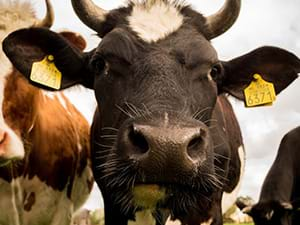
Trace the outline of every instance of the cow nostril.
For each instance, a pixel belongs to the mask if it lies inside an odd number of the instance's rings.
[[[192,158],[198,158],[199,156],[199,154],[203,145],[203,141],[204,142],[202,137],[200,136],[196,136],[198,137],[194,137],[189,143],[187,147],[187,151],[188,155]]]
[[[148,143],[146,139],[142,133],[136,130],[134,126],[132,126],[129,133],[129,139],[135,148],[133,149],[134,153],[138,154],[142,154],[146,153],[149,149],[149,147]]]

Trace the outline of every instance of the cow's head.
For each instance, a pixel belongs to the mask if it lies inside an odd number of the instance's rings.
[[[2,45],[0,51],[0,103],[1,107],[0,114],[0,166],[7,164],[10,160],[23,158],[25,153],[24,144],[21,139],[22,139],[23,132],[17,124],[26,122],[28,112],[24,111],[20,113],[17,111],[21,111],[25,108],[20,108],[16,110],[12,103],[15,93],[7,93],[14,91],[16,87],[12,83],[8,84],[8,77],[11,72],[11,65],[2,50]],[[54,14],[52,6],[48,0],[46,0],[47,11],[46,12],[46,16],[41,20],[36,17],[30,3],[23,2],[1,1],[0,4],[0,38],[1,42],[9,33],[22,28],[26,28],[34,26],[37,27],[45,27],[49,28],[53,23]],[[24,102],[24,104],[28,104],[28,102]]]
[[[175,218],[183,215],[194,206],[205,207],[210,204],[210,200],[200,202],[196,199],[209,199],[214,190],[222,188],[222,168],[216,168],[215,164],[218,154],[223,160],[228,161],[229,153],[226,144],[216,153],[215,148],[225,137],[218,137],[218,142],[213,137],[212,127],[216,126],[213,115],[218,95],[226,92],[244,101],[243,89],[252,81],[253,74],[260,73],[264,79],[274,83],[277,94],[291,83],[300,71],[300,61],[296,56],[284,50],[273,47],[262,47],[242,56],[226,62],[220,60],[209,40],[229,29],[239,14],[240,0],[227,0],[223,8],[212,16],[204,17],[190,7],[182,4],[178,1],[155,0],[143,1],[130,1],[128,6],[107,12],[88,1],[73,0],[73,6],[80,19],[99,34],[103,39],[93,51],[82,54],[55,33],[44,29],[26,29],[12,33],[3,43],[5,52],[16,67],[29,79],[32,63],[38,61],[51,54],[54,58],[56,66],[62,73],[62,89],[79,83],[94,89],[98,105],[94,119],[92,140],[94,157],[94,170],[96,179],[104,195],[105,204],[119,205],[124,214],[138,208],[158,206],[170,208]],[[112,199],[106,199],[107,193],[111,193]],[[35,83],[35,85],[49,89],[51,88]],[[146,200],[141,196],[150,196]]]
[[[33,127],[36,116],[35,112],[36,105],[35,101],[38,97],[38,89],[34,88],[21,76],[17,75],[19,72],[13,67],[4,53],[1,45],[0,54],[0,103],[1,107],[0,114],[0,166],[6,165],[14,159],[22,159],[28,147],[31,147],[27,140],[29,134]],[[51,27],[53,23],[54,17],[53,7],[48,0],[46,0],[47,11],[44,19],[37,19],[32,8],[31,4],[24,2],[19,3],[10,1],[0,1],[0,38],[1,42],[9,33],[21,28],[36,27],[47,29]],[[59,35],[72,43],[77,47],[82,50],[85,48],[85,41],[81,35],[68,31],[62,31]]]
[[[293,211],[293,206],[291,203],[287,202],[282,202],[275,200],[270,201],[260,202],[251,206],[248,206],[241,210],[245,213],[246,213],[252,217],[255,224],[256,225],[286,225],[291,224],[291,216],[294,210]]]

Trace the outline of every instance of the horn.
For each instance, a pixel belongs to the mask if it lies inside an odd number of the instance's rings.
[[[101,30],[101,25],[102,23],[105,19],[107,12],[107,11],[101,8],[96,5],[90,0],[72,0],[72,5],[75,12],[81,21],[89,27],[95,31],[97,31]]]
[[[49,28],[53,25],[54,19],[54,12],[52,4],[51,5],[50,0],[45,0],[46,4],[46,12],[47,10],[45,18],[41,20],[37,20],[34,25],[34,27],[45,27]]]
[[[226,31],[233,25],[237,18],[239,14],[241,6],[241,0],[226,0],[226,1],[222,8],[217,12],[207,17],[206,16],[207,25],[210,31],[209,38],[210,39],[212,39],[220,35]]]

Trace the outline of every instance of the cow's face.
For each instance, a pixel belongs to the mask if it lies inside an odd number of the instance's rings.
[[[54,56],[56,66],[62,73],[62,89],[80,83],[94,89],[98,105],[92,129],[93,159],[95,177],[104,195],[105,204],[114,207],[118,205],[124,213],[141,208],[170,208],[174,216],[187,215],[193,208],[204,209],[212,202],[210,198],[214,190],[222,188],[222,177],[220,173],[223,168],[216,168],[215,162],[221,159],[228,161],[228,143],[221,146],[223,151],[217,152],[220,158],[216,159],[215,145],[226,142],[225,132],[221,130],[220,135],[213,133],[213,125],[218,127],[223,119],[221,113],[228,113],[219,108],[219,115],[214,111],[219,93],[227,92],[244,101],[243,89],[253,80],[253,74],[260,73],[266,80],[273,82],[278,93],[294,80],[300,70],[300,61],[296,56],[284,50],[272,47],[263,47],[228,62],[220,62],[209,40],[223,32],[232,25],[238,13],[240,1],[228,0],[225,7],[213,17],[205,18],[189,7],[178,5],[178,1],[169,1],[160,0],[131,2],[128,7],[122,8],[105,13],[90,2],[73,0],[73,6],[83,21],[98,32],[103,39],[96,49],[86,54],[80,53],[55,33],[42,29],[29,29],[17,31],[9,36],[3,43],[5,52],[16,67],[29,79],[32,63],[40,60],[50,54]],[[204,199],[201,203],[196,199]],[[285,78],[280,77],[284,73]]]
[[[252,206],[249,209],[243,210],[252,217],[255,224],[256,225],[286,225],[291,224],[291,216],[293,209],[292,205],[289,203],[281,202],[277,201],[273,201],[261,202]]]
[[[3,52],[1,47],[0,50],[0,104],[1,108],[0,113],[0,167],[8,164],[11,160],[24,158],[25,148],[22,140],[32,127],[33,119],[32,117],[33,113],[32,107],[28,107],[31,103],[33,99],[31,95],[28,92],[28,87],[22,85],[23,83],[10,76],[13,71],[11,64]],[[1,42],[9,33],[19,29],[33,26],[40,27],[50,27],[53,22],[53,10],[50,2],[46,0],[47,10],[47,16],[42,20],[37,19],[32,8],[31,4],[23,2],[13,2],[15,3],[4,1],[0,2],[0,38]],[[21,99],[20,96],[26,92],[26,97]],[[17,95],[16,92],[20,92]]]
[[[99,130],[93,140],[97,155],[105,156],[109,148],[110,152],[105,160],[101,160],[96,163],[102,165],[103,171],[113,170],[115,160],[122,162],[122,167],[112,175],[107,177],[103,182],[108,183],[112,180],[126,179],[126,188],[133,187],[129,192],[135,192],[134,186],[145,184],[149,185],[158,184],[162,189],[166,188],[167,195],[175,194],[182,189],[186,190],[186,195],[210,195],[211,191],[219,185],[213,162],[214,154],[210,128],[212,121],[212,112],[215,106],[217,97],[217,84],[212,78],[223,71],[214,49],[205,37],[191,27],[181,29],[171,37],[153,44],[145,43],[129,32],[119,28],[106,35],[92,56],[91,63],[93,71],[99,71],[96,77],[94,85],[95,93],[99,108],[99,112],[96,116],[99,123]],[[105,63],[104,72],[96,67]],[[119,188],[119,183],[115,182],[110,188]],[[127,174],[121,173],[128,167]],[[112,128],[118,130],[113,132]]]

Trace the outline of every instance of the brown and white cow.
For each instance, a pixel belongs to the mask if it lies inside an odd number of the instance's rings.
[[[15,66],[30,80],[30,73],[33,63],[42,59],[49,54],[54,55],[56,65],[63,75],[61,89],[80,83],[95,90],[95,94],[98,104],[92,127],[92,155],[94,176],[103,195],[105,210],[105,225],[164,224],[167,215],[185,225],[213,224],[218,225],[222,224],[222,200],[235,196],[243,170],[244,154],[241,133],[232,108],[224,94],[228,93],[244,101],[243,89],[252,81],[255,73],[261,74],[264,79],[274,84],[277,94],[297,78],[300,68],[300,59],[288,51],[274,47],[262,47],[227,62],[219,60],[210,40],[220,35],[233,25],[239,13],[240,0],[226,0],[224,7],[213,15],[205,17],[181,1],[173,0],[130,0],[128,5],[108,12],[97,6],[91,0],[72,0],[73,8],[83,22],[98,33],[102,40],[94,50],[82,54],[57,34],[48,30],[35,28],[19,30],[11,34],[3,43],[4,50]]]
[[[70,225],[73,214],[86,200],[91,190],[93,182],[90,158],[89,125],[85,119],[62,93],[53,94],[41,90],[29,84],[27,80],[11,65],[1,49],[0,54],[0,103],[1,107],[0,116],[0,225]],[[44,27],[51,26],[53,19],[53,12],[50,4],[47,0],[47,15],[44,20],[40,21],[35,17],[32,7],[29,3],[13,1],[0,1],[0,37],[1,43],[8,33],[20,28],[33,26]],[[83,48],[85,44],[83,37],[71,32],[61,32],[61,37],[72,42],[71,45]]]

